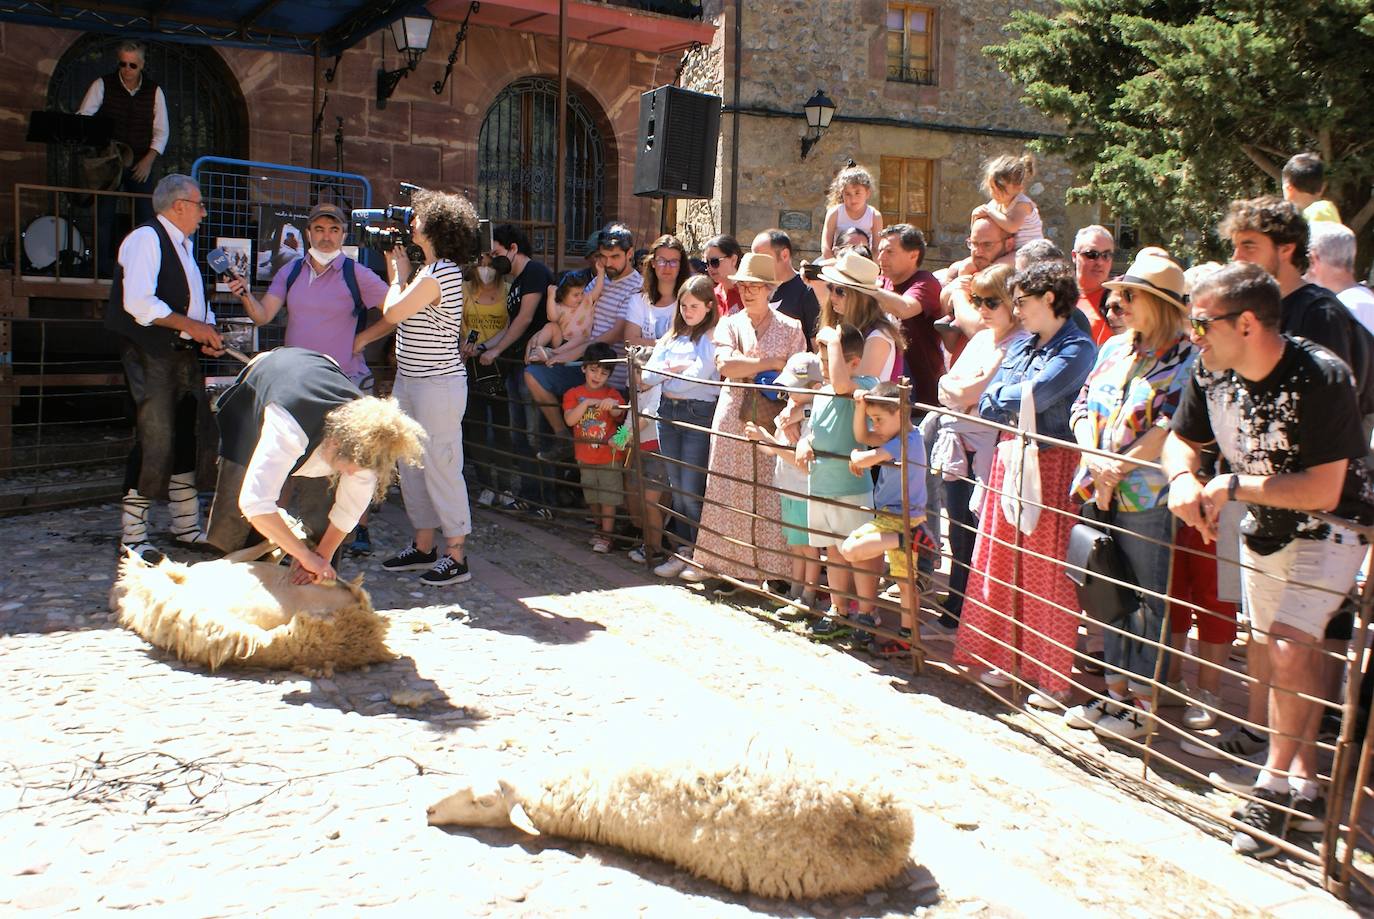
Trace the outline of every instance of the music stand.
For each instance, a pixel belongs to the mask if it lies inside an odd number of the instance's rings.
[[[100,148],[105,146],[112,140],[113,126],[110,118],[100,115],[86,116],[62,112],[38,110],[31,112],[26,138],[27,142],[76,146],[88,146]]]

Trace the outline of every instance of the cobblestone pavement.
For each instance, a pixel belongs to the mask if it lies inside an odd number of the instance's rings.
[[[403,539],[403,517],[390,505],[372,525],[379,553],[364,565],[376,608],[390,611],[395,662],[313,681],[288,673],[204,672],[181,665],[111,623],[106,607],[116,510],[107,506],[5,519],[0,527],[0,724],[4,724],[0,769],[0,914],[139,909],[139,917],[399,915],[508,916],[1091,916],[1336,916],[1347,909],[1278,868],[1241,860],[1221,841],[1083,771],[1009,724],[980,692],[941,673],[918,678],[810,643],[678,584],[663,584],[623,559],[595,556],[567,533],[481,512],[471,544],[473,582],[437,590],[379,570],[380,557]],[[455,774],[476,760],[500,765],[570,749],[607,721],[633,714],[663,719],[699,717],[732,705],[765,721],[808,725],[900,763],[895,780],[913,802],[917,824],[913,869],[892,889],[841,902],[790,904],[739,897],[660,864],[602,847],[496,831],[426,827],[424,808],[456,786]],[[429,696],[418,709],[392,702],[398,690]]]

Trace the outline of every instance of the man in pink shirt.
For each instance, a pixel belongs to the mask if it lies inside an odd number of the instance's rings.
[[[230,290],[239,297],[249,317],[259,326],[271,323],[283,305],[288,305],[285,345],[317,351],[332,357],[354,383],[369,391],[369,372],[363,355],[353,353],[354,337],[367,310],[379,307],[387,294],[387,283],[374,272],[348,258],[341,250],[348,226],[343,210],[333,203],[320,203],[311,210],[307,226],[308,252],[303,257],[283,266],[274,277],[267,292],[259,302],[242,279],[231,281]]]

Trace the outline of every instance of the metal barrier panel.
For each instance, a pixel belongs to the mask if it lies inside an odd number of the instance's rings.
[[[237,299],[217,287],[205,260],[209,251],[217,246],[229,252],[259,294],[281,267],[304,255],[309,245],[305,231],[310,208],[321,202],[335,203],[345,212],[372,205],[372,187],[363,175],[264,162],[207,156],[194,162],[191,175],[199,184],[208,210],[196,236],[196,259],[205,275],[216,314],[221,319],[245,316]],[[285,314],[281,312],[272,323],[258,330],[258,350],[279,346],[284,340]],[[233,362],[212,362],[206,373],[237,373]],[[354,246],[358,242],[346,234],[345,247]],[[345,251],[356,257],[360,254],[350,248]]]

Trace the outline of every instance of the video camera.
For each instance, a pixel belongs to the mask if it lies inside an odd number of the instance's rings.
[[[407,203],[377,208],[355,209],[351,211],[352,231],[359,245],[381,253],[389,253],[398,245],[409,252],[413,245],[411,226],[414,216],[414,208]],[[414,192],[422,190],[419,186],[403,182],[400,186],[400,198],[408,203]]]

